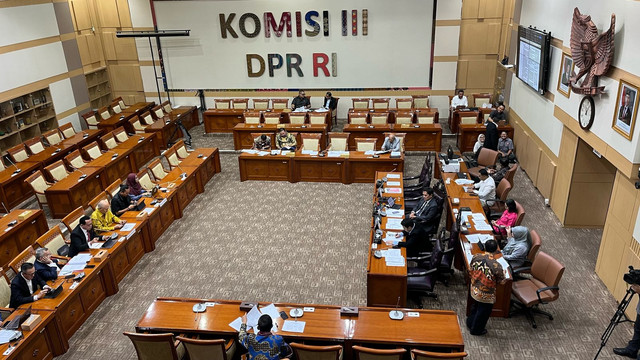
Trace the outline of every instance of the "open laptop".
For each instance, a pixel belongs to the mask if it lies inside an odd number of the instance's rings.
[[[389,197],[387,201],[387,206],[392,209],[397,210],[401,208],[402,207],[398,204],[395,204],[395,200],[393,197]]]
[[[110,248],[114,246],[117,241],[118,237],[119,236],[115,233],[113,233],[103,244],[101,248],[109,249]]]
[[[21,324],[28,319],[31,315],[32,306],[28,306],[30,307],[21,315],[15,318],[8,323],[5,327],[5,329],[10,330],[18,330]]]

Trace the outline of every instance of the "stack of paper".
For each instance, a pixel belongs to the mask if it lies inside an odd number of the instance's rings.
[[[135,227],[136,223],[128,223],[124,224],[120,230],[120,231],[127,232],[131,231]]]
[[[387,220],[385,229],[398,230],[402,230],[403,228],[401,224],[402,219],[392,218],[388,218]]]
[[[75,271],[79,271],[84,269],[87,263],[87,262],[91,260],[91,254],[84,253],[80,253],[69,260],[67,264],[61,269],[60,274],[62,276],[70,275]]]
[[[464,250],[465,254],[466,257],[468,262],[470,263],[472,259],[471,246],[471,244],[467,243],[463,243]]]
[[[382,251],[382,254],[385,259],[386,266],[405,266],[405,260],[401,253],[401,249],[389,249],[385,251]]]
[[[388,209],[390,208],[386,209],[386,213],[388,218],[401,218],[405,215],[404,210]]]
[[[467,179],[455,179],[454,182],[458,185],[469,185],[474,184],[473,180]]]
[[[398,186],[398,188],[401,184],[400,181],[388,181],[387,184],[389,186]]]
[[[313,111],[315,112],[326,112],[329,110],[325,108],[318,108]]]
[[[250,149],[243,149],[241,152],[245,153],[254,154],[258,153],[258,150]]]
[[[393,246],[397,245],[398,242],[403,240],[403,238],[402,236],[398,237],[396,237],[397,234],[401,234],[403,233],[396,232],[386,231],[385,237],[383,239],[384,242],[391,242]]]
[[[316,156],[318,155],[318,151],[310,150],[302,150],[301,153],[307,155]]]
[[[497,262],[501,265],[504,272],[505,278],[508,279],[510,278],[509,267],[509,265],[507,261],[502,257],[501,257],[497,259]]]
[[[401,156],[401,152],[397,151],[393,151],[390,153],[390,157],[395,158],[395,157],[399,157]]]
[[[299,321],[285,320],[282,329],[284,331],[290,332],[303,333],[306,323],[305,321]]]
[[[375,153],[375,151],[373,150],[367,150],[369,151],[365,151],[364,154],[367,155],[374,155]]]
[[[493,236],[489,234],[468,234],[470,235],[466,235],[467,240],[472,244],[480,242],[484,244],[487,240],[493,239]]]
[[[264,156],[269,154],[269,152],[265,151],[260,151],[256,154],[259,156]]]
[[[396,174],[388,173],[386,177],[389,179],[400,179],[400,174]]]

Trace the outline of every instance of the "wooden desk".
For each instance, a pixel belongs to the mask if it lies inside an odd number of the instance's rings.
[[[48,227],[45,216],[43,211],[38,209],[15,209],[0,219],[0,228],[4,230],[8,228],[8,224],[14,220],[18,223],[8,230],[0,232],[0,267],[6,268],[7,264],[13,260],[17,256],[25,249],[30,246],[42,235],[48,231]],[[26,211],[30,212],[24,220],[19,220],[18,216]]]
[[[79,148],[83,147],[88,144],[95,141],[104,133],[103,130],[97,129],[89,129],[77,133],[73,136],[69,138],[62,140],[60,144],[74,146],[75,148]]]
[[[183,107],[175,108],[170,114],[145,127],[145,133],[153,133],[157,135],[157,140],[161,149],[166,149],[168,141],[177,139],[181,137],[181,131],[177,126],[178,121],[182,121],[183,126],[188,130],[199,124],[198,114],[195,106],[185,106]],[[170,137],[174,135],[172,140]],[[173,133],[177,131],[176,135]]]
[[[127,151],[131,150],[131,154],[133,161],[133,166],[136,170],[141,168],[155,157],[160,155],[159,141],[157,139],[155,134],[145,134],[144,136],[138,135],[133,135],[127,140],[117,145],[113,150],[119,153],[122,151]]]
[[[350,150],[356,150],[355,138],[377,138],[376,148],[381,148],[385,139],[384,132],[406,133],[404,145],[406,151],[440,151],[441,147],[442,129],[440,124],[415,124],[409,125],[407,124],[365,125],[345,124],[343,131],[351,134],[348,145]]]
[[[25,182],[25,179],[41,167],[40,163],[34,162],[19,162],[6,168],[2,171],[0,171],[0,201],[4,206],[0,211],[5,212],[10,211],[13,207],[18,205],[30,197],[34,194],[33,188],[29,184]],[[19,168],[19,173],[13,173]]]
[[[457,137],[457,146],[461,152],[471,152],[477,140],[479,134],[485,134],[486,130],[486,126],[483,124],[459,124],[459,131]],[[514,128],[509,125],[498,126],[498,132],[507,131],[509,138],[513,139],[514,132]]]
[[[137,262],[145,254],[145,247],[142,229],[146,226],[147,219],[141,220],[126,218],[127,222],[135,224],[134,228],[130,232],[116,231],[105,232],[102,235],[108,236],[113,233],[117,234],[119,239],[125,238],[124,240],[116,242],[113,247],[106,249],[110,255],[106,261],[109,269],[106,273],[113,277],[113,279],[109,279],[108,283],[117,284],[121,281]],[[100,250],[95,250],[91,249],[92,253]],[[115,292],[118,291],[116,287]]]
[[[138,169],[131,155],[131,150],[119,149],[116,149],[106,152],[97,158],[91,161],[79,170],[88,174],[85,169],[91,168],[102,169],[100,180],[102,188],[105,189],[116,180],[122,181],[124,179],[131,173],[137,173]],[[117,157],[112,157],[117,154]]]
[[[347,171],[347,166],[348,158],[340,157],[322,157],[306,155],[297,150],[293,164],[292,175],[292,182],[304,181],[307,182],[337,182],[349,184],[349,177]]]
[[[452,133],[456,134],[458,131],[460,123],[460,117],[473,116],[477,118],[476,120],[479,124],[480,120],[479,111],[472,111],[468,109],[461,109],[459,110],[454,110],[452,115],[449,118],[449,126]]]
[[[203,114],[203,118],[205,133],[230,133],[236,125],[244,122],[243,114],[246,110],[242,109],[207,109]]]
[[[260,156],[255,154],[241,153],[238,158],[240,175],[240,181],[253,180],[288,181],[293,183],[292,165],[293,157],[286,155],[270,155]]]
[[[61,330],[58,323],[54,321],[54,311],[48,310],[32,310],[32,314],[36,314],[40,316],[41,320],[32,331],[22,331],[22,337],[19,341],[0,345],[0,354],[2,354],[12,345],[18,345],[7,357],[0,355],[0,358],[4,360],[23,359],[51,359],[55,356],[62,355],[68,348],[68,343],[63,343],[58,335]],[[7,320],[11,320],[25,313],[27,309],[18,309],[9,316]]]
[[[176,192],[176,198],[174,201],[174,208],[175,218],[181,218],[184,210],[189,203],[194,199],[197,194],[203,192],[203,189],[198,188],[197,172],[196,168],[189,167],[181,168],[176,168],[169,172],[160,182],[160,187],[165,187]],[[188,177],[182,181],[181,174],[186,173]]]
[[[83,207],[87,206],[88,202],[104,190],[101,177],[103,170],[102,168],[91,168],[83,167],[81,172],[75,171],[71,173],[65,178],[57,182],[44,191],[53,218],[58,220],[62,218],[78,207]],[[83,173],[87,175],[83,180],[79,180]]]
[[[390,172],[392,171],[403,172],[404,162],[404,154],[401,154],[401,158],[391,158],[390,154],[381,154],[378,159],[366,154],[363,152],[351,151],[350,154],[348,164],[348,172],[350,179],[349,183],[369,183],[375,180],[376,172]]]
[[[110,132],[121,126],[125,126],[129,119],[133,118],[137,116],[137,112],[129,112],[125,113],[124,110],[122,113],[113,115],[111,117],[102,120],[98,122],[98,128],[102,130],[106,133],[106,132]]]
[[[180,162],[180,167],[185,168],[192,168],[196,170],[197,189],[204,191],[204,187],[213,176],[221,171],[220,160],[218,148],[198,148],[189,154],[189,156]]]
[[[32,155],[22,162],[29,162],[36,163],[40,164],[40,167],[43,168],[55,162],[64,158],[68,154],[72,151],[76,149],[75,145],[65,144],[61,144],[49,146],[44,148],[44,150],[37,154]]]
[[[456,314],[452,311],[400,309],[402,311],[418,312],[420,316],[412,318],[406,317],[400,321],[389,319],[390,308],[359,308],[359,316],[355,317],[341,316],[339,306],[304,304],[275,304],[277,311],[289,312],[291,308],[314,307],[315,312],[307,312],[298,320],[306,322],[303,334],[282,331],[283,320],[279,318],[275,320],[279,327],[278,334],[283,336],[287,342],[309,340],[325,343],[336,343],[344,346],[344,359],[355,359],[351,346],[356,344],[360,345],[387,344],[400,347],[437,348],[443,350],[464,351],[464,343]],[[156,333],[165,332],[197,334],[205,334],[218,337],[237,338],[237,332],[232,328],[228,324],[245,313],[239,309],[239,301],[199,299],[158,298],[150,306],[136,325],[136,331]],[[208,307],[206,311],[194,317],[192,310],[193,305],[205,301],[217,303],[214,307]],[[268,303],[260,303],[262,307]]]
[[[148,110],[149,110],[155,106],[155,102],[138,102],[129,106],[124,109],[122,109],[122,114],[140,114]]]
[[[176,218],[174,208],[175,191],[159,192],[152,198],[143,198],[146,208],[155,208],[140,227],[140,231],[142,238],[143,247],[145,252],[152,252],[155,248],[155,244],[158,239],[168,228]],[[120,218],[132,222],[139,222],[136,218],[138,214],[137,210],[124,213]],[[161,206],[159,205],[164,199],[168,200]],[[157,204],[150,205],[155,200]]]
[[[284,127],[289,132],[294,133],[298,133],[296,140],[299,148],[302,143],[302,141],[300,133],[321,133],[320,145],[323,150],[326,146],[327,142],[327,135],[329,126],[325,124],[307,124],[303,125],[285,124],[250,124],[240,123],[233,128],[234,144],[235,150],[248,149],[252,147],[255,139],[250,135],[253,133],[270,133],[272,148],[276,150],[275,139],[277,129]]]

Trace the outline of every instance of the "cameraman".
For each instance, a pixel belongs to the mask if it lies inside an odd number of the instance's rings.
[[[640,303],[638,303],[637,310],[636,308],[637,314],[634,326],[634,333],[633,338],[629,341],[627,346],[623,348],[614,348],[613,352],[618,355],[636,359],[640,360],[640,356],[638,356],[638,351],[640,348]],[[640,285],[634,284],[630,287],[636,294],[640,294]]]

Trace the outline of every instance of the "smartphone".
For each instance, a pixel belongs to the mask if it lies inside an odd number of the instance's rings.
[[[284,321],[285,320],[288,319],[288,316],[285,311],[281,311],[280,314],[280,315]]]
[[[95,265],[93,264],[89,264],[84,267],[86,268],[95,268]]]

